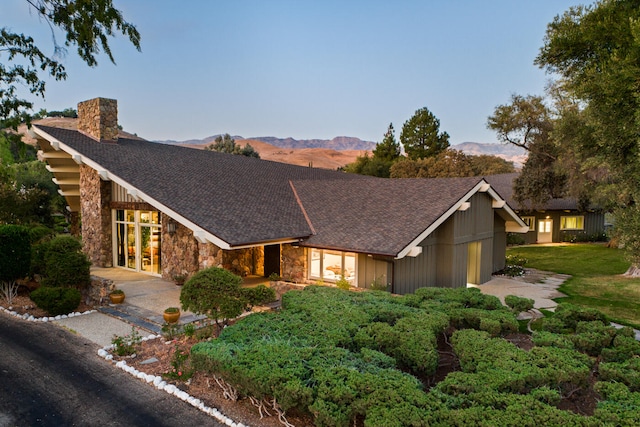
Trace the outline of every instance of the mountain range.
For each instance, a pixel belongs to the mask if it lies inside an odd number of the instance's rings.
[[[370,141],[365,141],[355,137],[340,136],[329,140],[317,139],[297,140],[293,138],[261,137],[247,138],[237,135],[233,137],[240,146],[250,143],[258,152],[262,159],[306,166],[312,166],[321,168],[334,169],[355,161],[356,157],[371,151],[377,143]],[[490,143],[465,142],[450,147],[472,155],[495,155],[513,163],[519,169],[526,159],[526,152],[522,149],[513,145]],[[179,145],[202,149],[207,145],[212,143],[218,135],[214,135],[201,139],[193,139],[181,141],[167,140],[153,142]],[[47,118],[34,122],[56,127],[75,129],[77,125],[77,119],[63,118]],[[34,138],[30,137],[25,126],[21,126],[18,132],[23,134],[23,142],[33,145],[37,143]],[[131,138],[138,138],[135,134],[120,131],[122,135]]]
[[[298,140],[293,138],[263,137],[256,137],[246,138],[236,135],[231,137],[239,144],[243,145],[249,143],[259,152],[264,159],[296,163],[301,163],[287,158],[272,158],[271,155],[276,155],[289,157],[300,150],[306,150],[301,164],[308,165],[312,160],[317,167],[325,167],[317,163],[318,157],[329,155],[334,158],[330,163],[329,167],[333,168],[335,162],[347,159],[354,159],[357,155],[361,155],[366,151],[372,151],[376,144],[375,142],[362,140],[356,137],[339,136],[332,139],[304,139]],[[465,154],[476,155],[495,155],[513,163],[519,169],[526,159],[526,153],[524,149],[508,144],[469,142],[452,145],[451,149],[462,150]],[[190,146],[198,148],[212,143],[218,135],[214,135],[203,139],[194,139],[182,141],[164,140],[155,142]],[[294,151],[275,150],[256,142],[261,142],[270,146]],[[335,150],[339,153],[330,153]]]

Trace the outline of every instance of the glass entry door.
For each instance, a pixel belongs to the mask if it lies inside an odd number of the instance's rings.
[[[115,213],[115,246],[114,251],[115,265],[133,270],[157,275],[161,274],[161,233],[160,214],[156,211],[118,210]]]

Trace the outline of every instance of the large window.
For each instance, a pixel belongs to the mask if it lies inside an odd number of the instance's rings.
[[[160,265],[161,259],[161,234],[160,215],[158,211],[115,210],[116,247],[115,251],[116,265],[138,271],[161,275]]]
[[[533,216],[525,216],[521,217],[524,223],[529,227],[529,231],[535,231],[535,217]]]
[[[560,226],[561,230],[584,230],[584,216],[562,216],[561,219]]]
[[[309,267],[310,265],[309,278],[314,279],[325,280],[331,282],[337,282],[342,276],[353,285],[355,284],[356,274],[356,254],[354,253],[326,250],[312,248],[310,251],[310,258]]]

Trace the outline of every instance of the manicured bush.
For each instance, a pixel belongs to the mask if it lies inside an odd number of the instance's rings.
[[[566,335],[553,333],[545,331],[536,331],[532,336],[533,343],[537,346],[550,346],[559,348],[572,349],[574,348],[573,342],[570,337]]]
[[[635,356],[640,358],[640,342],[636,341],[635,336],[628,336],[620,334],[614,338],[612,347],[602,349],[601,353],[602,360],[605,362],[621,362],[629,359]]]
[[[611,345],[616,334],[616,329],[611,326],[606,325],[600,321],[593,321],[585,322],[581,321],[576,324],[576,330],[575,334],[569,336],[573,343],[576,350],[586,353],[592,356],[598,356],[603,349]]]
[[[601,363],[599,367],[600,379],[604,381],[613,381],[622,383],[628,386],[631,391],[640,392],[640,358],[636,357],[621,362]]]
[[[42,286],[30,293],[30,297],[38,307],[48,312],[49,316],[55,316],[69,313],[74,311],[79,305],[81,299],[81,295],[80,291],[74,288],[52,287]]]
[[[606,400],[599,403],[594,414],[594,418],[598,421],[600,425],[613,426],[625,426],[634,427],[640,425],[640,393],[630,391],[628,387],[623,383],[607,382],[597,382],[593,388]]]
[[[69,236],[60,236],[53,239],[48,243],[44,257],[45,267],[45,276],[43,280],[43,285],[55,287],[73,287],[79,289],[85,288],[90,282],[90,262],[82,251],[82,245],[80,241],[73,237]]]
[[[180,299],[183,310],[188,310],[198,314],[203,314],[219,323],[228,324],[228,320],[238,317],[248,307],[249,303],[240,286],[242,281],[241,277],[236,275],[225,269],[216,267],[211,267],[195,273],[181,288]]]
[[[575,331],[578,322],[600,321],[604,323],[608,323],[608,319],[603,313],[595,309],[578,307],[571,304],[560,304],[556,309],[554,318],[562,322],[564,328]]]
[[[13,300],[17,295],[18,286],[17,280],[24,278],[28,275],[30,269],[31,257],[31,249],[30,238],[28,230],[24,227],[13,225],[0,225],[0,294],[10,306]]]
[[[254,306],[260,305],[272,302],[276,300],[276,295],[273,289],[268,287],[263,284],[257,286],[252,288],[242,288],[241,292],[247,300],[249,305]]]
[[[519,314],[519,313],[528,311],[532,309],[534,305],[534,299],[520,297],[513,295],[506,295],[505,298],[505,303],[515,314]]]

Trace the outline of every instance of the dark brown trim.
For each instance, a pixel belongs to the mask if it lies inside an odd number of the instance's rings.
[[[145,202],[110,202],[110,208],[113,209],[139,210],[158,211],[153,206]]]

